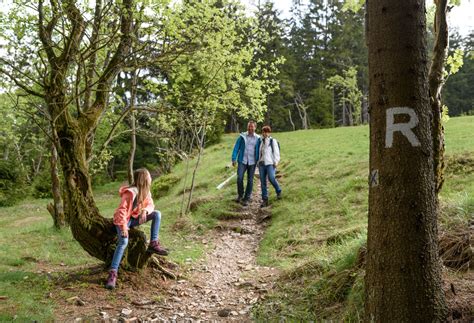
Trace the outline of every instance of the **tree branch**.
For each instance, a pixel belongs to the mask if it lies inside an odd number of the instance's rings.
[[[86,76],[86,88],[84,102],[84,106],[86,110],[90,104],[90,100],[92,89],[88,85],[89,81],[93,78],[96,64],[97,50],[99,31],[100,26],[101,22],[101,18],[102,0],[97,0],[94,14],[92,35],[90,41],[90,60],[88,65],[87,63],[87,70],[85,74]]]
[[[0,67],[0,73],[2,73],[4,74],[16,84],[16,85],[27,93],[34,96],[39,97],[44,99],[45,97],[44,95],[31,89],[31,88],[21,82],[13,75],[11,73]]]
[[[107,94],[111,85],[111,83],[122,67],[124,63],[124,58],[127,56],[131,49],[132,44],[132,34],[133,30],[132,26],[133,18],[133,0],[123,0],[122,6],[121,21],[120,27],[121,33],[120,41],[118,46],[112,57],[108,63],[98,81],[98,85],[95,94],[95,98],[94,102],[85,112],[87,120],[83,120],[89,125],[85,128],[93,128],[106,105],[107,99]]]
[[[51,37],[51,32],[56,24],[59,16],[54,14],[54,5],[53,8],[53,17],[46,27],[45,25],[44,16],[43,0],[39,0],[38,5],[38,18],[39,16],[38,22],[39,38],[42,43],[50,64],[53,65],[56,61],[57,58],[55,54],[53,49],[53,45]]]

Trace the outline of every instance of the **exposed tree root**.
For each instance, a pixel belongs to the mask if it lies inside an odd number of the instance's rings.
[[[177,265],[171,262],[165,260],[156,256],[152,256],[150,259],[149,265],[153,268],[159,271],[163,276],[176,280],[178,279],[179,275],[164,267],[167,266],[171,266],[175,268],[177,267]]]

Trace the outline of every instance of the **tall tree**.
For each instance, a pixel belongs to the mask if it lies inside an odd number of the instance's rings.
[[[366,289],[366,320],[375,322],[398,321],[405,322],[412,321],[423,322],[444,321],[447,312],[442,287],[437,241],[437,220],[438,206],[436,198],[436,183],[433,159],[434,154],[432,125],[433,113],[430,106],[428,76],[428,60],[426,46],[425,4],[423,0],[397,1],[393,0],[367,1],[367,34],[369,53],[369,100],[371,112],[370,127],[370,152],[368,250],[365,285]]]

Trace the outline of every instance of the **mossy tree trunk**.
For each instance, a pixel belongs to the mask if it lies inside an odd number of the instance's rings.
[[[421,0],[380,0],[367,2],[367,35],[369,51],[370,105],[370,171],[367,268],[365,280],[366,320],[372,322],[443,322],[447,314],[442,285],[437,240],[438,236],[437,223],[438,208],[436,192],[437,183],[435,174],[432,121],[433,113],[430,104],[428,77],[428,60],[426,46],[425,2]]]
[[[60,138],[60,149],[59,154],[63,171],[66,211],[73,236],[88,253],[92,256],[109,263],[115,250],[116,232],[112,221],[101,216],[94,200],[88,168],[86,162],[87,141],[77,124],[68,122],[58,128],[58,134]],[[149,256],[146,252],[146,236],[139,230],[130,230],[128,253],[124,258],[123,264],[136,268],[141,268],[145,266]]]
[[[444,156],[445,149],[444,140],[444,128],[442,122],[442,105],[441,94],[444,83],[445,62],[447,55],[449,34],[447,22],[448,0],[435,0],[436,9],[434,25],[435,37],[435,45],[433,51],[433,57],[430,68],[429,77],[429,84],[431,107],[433,115],[432,122],[433,134],[432,132],[434,153],[433,158],[436,183],[436,192],[439,193],[444,183],[444,171],[445,167]]]
[[[108,57],[102,70],[97,61],[99,44],[94,44],[99,38],[98,19],[104,19],[102,0],[96,3],[92,34],[86,42],[90,42],[87,62],[79,59],[84,56],[83,50],[85,29],[87,24],[74,1],[64,1],[65,14],[70,24],[69,33],[64,36],[64,48],[59,52],[58,48],[53,49],[53,44],[51,36],[60,14],[59,8],[53,7],[51,20],[46,24],[43,17],[45,13],[40,0],[39,9],[39,37],[47,55],[50,73],[44,88],[44,97],[51,120],[53,129],[56,129],[58,141],[57,148],[64,180],[64,196],[65,211],[74,237],[90,255],[110,264],[115,247],[116,239],[116,231],[112,221],[101,216],[93,196],[88,161],[91,154],[97,124],[107,105],[107,100],[113,80],[125,64],[126,57],[130,55],[132,42],[134,0],[123,0],[117,7],[120,13],[120,35],[116,43],[111,42]],[[146,251],[146,237],[141,231],[130,229],[128,252],[124,257],[123,264],[136,268],[143,268],[147,263],[149,255]],[[83,91],[82,98],[76,97],[74,106],[67,94],[69,87],[68,70],[73,68],[78,63],[78,71],[83,70],[93,71],[92,76],[101,71],[94,79],[93,85],[86,86],[84,90],[76,88],[77,92]],[[81,84],[78,79],[77,84]]]

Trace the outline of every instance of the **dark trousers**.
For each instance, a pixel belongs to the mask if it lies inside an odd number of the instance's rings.
[[[238,194],[239,198],[243,198],[247,200],[250,199],[251,193],[252,195],[253,185],[253,180],[256,167],[256,165],[251,165],[240,163],[238,163],[237,174],[237,182]],[[244,185],[243,181],[245,172],[247,172],[247,185],[245,191],[245,196],[244,193]]]

